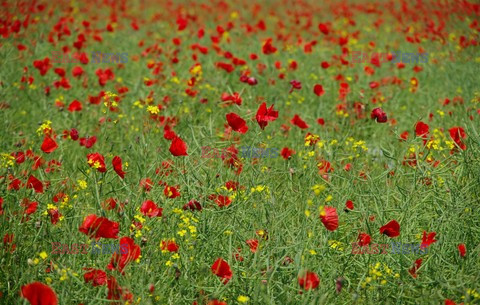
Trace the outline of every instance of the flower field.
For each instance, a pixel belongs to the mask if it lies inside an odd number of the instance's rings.
[[[0,238],[0,304],[65,305],[130,304],[190,305],[277,304],[480,304],[480,5],[477,1],[337,0],[237,0],[117,0],[0,0]]]

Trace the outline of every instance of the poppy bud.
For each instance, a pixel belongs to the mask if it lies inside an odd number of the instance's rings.
[[[371,114],[371,118],[374,119],[379,123],[384,123],[388,121],[387,116],[385,112],[380,108],[376,108],[372,110]]]

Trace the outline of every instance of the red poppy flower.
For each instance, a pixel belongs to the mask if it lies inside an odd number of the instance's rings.
[[[420,121],[416,123],[415,129],[416,135],[417,137],[421,137],[425,138],[428,136],[429,130],[429,126],[423,122]]]
[[[320,218],[325,227],[330,231],[335,231],[338,227],[338,215],[336,209],[337,208],[327,206],[323,207],[320,213]]]
[[[74,77],[78,77],[82,75],[84,72],[83,68],[81,66],[77,66],[72,69],[72,74]]]
[[[229,126],[235,131],[243,134],[247,132],[248,130],[248,126],[246,125],[246,121],[236,114],[232,112],[233,113],[228,113],[226,116],[227,121]]]
[[[88,163],[90,167],[92,167],[96,168],[99,172],[103,173],[106,172],[106,168],[105,163],[104,156],[99,153],[92,153],[87,155],[87,163]]]
[[[462,141],[462,139],[464,139],[467,137],[465,132],[463,128],[461,127],[453,127],[449,129],[449,132],[450,136],[459,147],[463,150],[467,149],[466,148],[466,146]]]
[[[380,234],[384,234],[391,238],[396,237],[400,235],[400,227],[399,223],[395,220],[393,220],[388,223],[380,228]]]
[[[58,299],[54,291],[48,286],[42,283],[38,282],[34,282],[21,287],[21,296],[29,301],[31,305],[58,305]]]
[[[41,148],[42,151],[48,154],[53,152],[54,151],[58,148],[58,145],[54,139],[49,136],[45,136]]]
[[[161,241],[161,245],[160,246],[162,251],[174,252],[178,252],[179,248],[179,247],[174,240],[169,240],[165,241]]]
[[[263,54],[267,55],[275,53],[277,50],[277,48],[272,45],[272,39],[270,38],[268,38],[266,42],[263,44],[262,49]]]
[[[420,267],[422,263],[423,259],[420,258],[415,261],[414,266],[410,269],[408,271],[413,278],[417,278],[417,272]]]
[[[269,121],[275,121],[278,117],[278,111],[273,110],[274,105],[272,104],[270,108],[267,109],[266,104],[267,103],[263,102],[257,111],[256,116],[256,120],[262,130],[267,126]]]
[[[169,150],[173,156],[188,156],[187,150],[187,146],[185,142],[179,137],[177,135],[172,141]]]
[[[35,213],[38,207],[38,202],[31,202],[27,199],[24,199],[21,205],[25,207],[26,207],[24,212],[27,216],[32,214]]]
[[[354,205],[353,201],[349,200],[347,200],[345,205],[347,210],[348,212],[348,210],[352,210],[354,209]]]
[[[202,208],[201,204],[197,201],[192,199],[188,203],[183,206],[183,210],[185,210],[189,209],[193,211],[197,210],[200,211],[202,210]]]
[[[246,244],[250,247],[250,251],[254,253],[257,251],[258,245],[259,243],[257,239],[250,239],[246,241]]]
[[[325,92],[322,86],[323,85],[317,84],[314,87],[314,91],[315,95],[320,96],[324,95]]]
[[[141,187],[147,192],[151,191],[151,190],[153,186],[153,183],[150,178],[140,179],[140,187]]]
[[[97,240],[102,237],[107,238],[117,239],[118,238],[117,234],[119,233],[119,224],[104,217],[98,217],[93,214],[89,214],[91,215],[86,216],[82,224],[79,228],[79,231],[85,234],[91,238],[96,238]]]
[[[304,122],[296,113],[292,119],[291,118],[291,123],[296,126],[302,129],[306,129],[310,126]]]
[[[380,108],[376,108],[372,110],[371,114],[371,118],[374,119],[379,123],[384,123],[388,121],[387,116],[385,112]]]
[[[371,241],[371,238],[369,234],[365,233],[360,233],[357,239],[358,241],[358,245],[362,247],[363,246],[369,245]]]
[[[401,133],[400,138],[400,139],[405,141],[407,140],[409,135],[408,131],[405,131]]]
[[[84,274],[84,279],[85,283],[89,283],[90,282],[93,287],[99,286],[106,285],[107,281],[107,274],[103,270],[90,268],[82,268],[87,271],[89,271],[88,272]]]
[[[178,191],[176,187],[170,186],[165,186],[164,191],[164,195],[168,198],[173,199],[180,196],[181,195],[179,191]]]
[[[56,225],[60,219],[60,218],[62,215],[59,211],[58,209],[49,209],[47,212],[50,217],[50,220],[53,225]]]
[[[116,252],[113,254],[110,262],[107,267],[110,271],[115,269],[123,274],[124,268],[131,262],[135,260],[140,256],[141,252],[139,245],[135,244],[134,240],[129,237],[122,237],[119,242],[120,244],[120,253]]]
[[[227,284],[232,277],[232,272],[229,265],[226,261],[221,258],[219,258],[212,264],[211,269],[212,273],[221,278],[222,278],[222,280],[223,284]]]
[[[162,215],[163,209],[158,207],[154,202],[150,200],[147,200],[143,202],[141,208],[140,207],[140,212],[149,217],[161,217]]]
[[[112,164],[115,171],[122,179],[124,179],[125,173],[122,169],[122,160],[119,156],[115,156],[112,161]]]
[[[4,236],[3,241],[4,246],[6,249],[12,253],[14,252],[16,248],[16,244],[13,243],[14,239],[14,235],[13,233],[11,234],[6,233]]]
[[[90,137],[84,138],[80,138],[79,141],[80,146],[85,146],[86,149],[90,148],[95,144],[97,140],[96,136],[92,136]],[[77,137],[78,139],[78,134]],[[72,138],[73,140],[73,137]]]
[[[217,199],[215,201],[219,207],[222,207],[230,205],[232,201],[229,197],[229,196],[218,195]]]
[[[434,239],[436,235],[436,232],[430,232],[427,237],[427,234],[425,230],[423,233],[423,234],[421,246],[421,249],[429,247],[432,244],[436,242],[438,241]]]
[[[280,153],[282,157],[286,160],[290,159],[293,154],[295,154],[295,151],[292,149],[287,148],[289,147],[284,147],[281,151]]]
[[[461,257],[465,257],[466,253],[466,248],[465,244],[461,243],[463,244],[459,244],[458,246],[458,250]]]
[[[316,289],[318,286],[320,282],[318,275],[314,272],[306,271],[306,272],[298,277],[298,282],[301,288],[305,289],[306,290]]]
[[[27,182],[27,188],[34,189],[36,193],[43,193],[44,191],[42,182],[36,178],[32,175],[31,174]]]
[[[68,108],[69,113],[70,112],[74,112],[81,111],[82,109],[82,105],[80,101],[76,100],[72,101],[74,102],[71,102]]]

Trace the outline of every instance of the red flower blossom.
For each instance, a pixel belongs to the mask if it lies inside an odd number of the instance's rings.
[[[247,132],[248,130],[248,126],[246,125],[246,121],[236,114],[232,112],[233,113],[228,113],[226,116],[227,121],[229,126],[235,131],[243,134]]]
[[[200,211],[202,210],[202,208],[201,204],[197,201],[192,199],[188,203],[183,206],[183,210],[185,210],[189,209],[193,211],[197,210]]]
[[[371,238],[369,234],[365,233],[360,233],[357,239],[358,241],[358,245],[361,246],[365,246],[370,244],[371,240]]]
[[[345,211],[352,210],[354,209],[354,205],[353,201],[349,200],[347,200],[345,205],[347,210]]]
[[[420,121],[416,123],[415,129],[416,135],[417,137],[421,137],[425,138],[428,136],[429,130],[429,126],[426,124]]]
[[[427,234],[425,230],[423,233],[423,234],[421,246],[421,249],[429,247],[432,244],[436,242],[438,241],[434,239],[436,235],[436,232],[430,232],[427,237]]]
[[[291,118],[291,123],[296,126],[302,129],[306,129],[310,126],[304,122],[296,113],[292,119]]]
[[[380,108],[376,108],[372,110],[371,114],[371,118],[374,119],[379,123],[384,123],[388,121],[387,116],[385,112]]]
[[[75,100],[69,105],[68,110],[70,112],[74,112],[81,111],[82,109],[82,105],[80,101],[76,100]]]
[[[41,181],[36,178],[32,175],[31,174],[27,182],[27,188],[34,189],[36,193],[43,193],[44,191],[43,185]]]
[[[335,231],[338,227],[338,215],[336,209],[337,208],[327,206],[323,207],[320,213],[320,218],[325,227],[330,231]]]
[[[322,86],[323,85],[317,84],[314,87],[314,91],[315,95],[320,96],[324,95],[325,92]]]
[[[250,239],[246,241],[246,244],[250,247],[250,251],[253,253],[255,253],[257,251],[258,245],[259,243],[257,239]]]
[[[295,151],[292,149],[287,148],[289,147],[284,147],[281,151],[280,153],[282,157],[286,160],[290,159],[293,154],[295,154]]]
[[[42,144],[41,149],[42,151],[48,154],[53,152],[54,151],[58,148],[58,145],[54,139],[49,136],[45,136]]]
[[[278,111],[273,110],[274,105],[272,104],[270,108],[267,109],[266,104],[267,103],[263,102],[257,111],[256,116],[256,120],[262,130],[267,126],[269,121],[275,121],[278,117]]]
[[[453,127],[449,129],[449,132],[450,136],[457,145],[463,150],[467,149],[466,148],[466,146],[463,142],[462,139],[464,139],[467,137],[465,132],[463,128],[461,127]]]
[[[99,153],[92,153],[87,155],[87,163],[88,163],[90,167],[92,167],[96,168],[99,172],[103,173],[106,172],[106,167],[105,163],[104,156]]]
[[[262,49],[263,54],[267,55],[275,53],[277,50],[277,48],[272,45],[272,39],[270,38],[268,38],[266,42],[263,44]]]
[[[84,279],[85,283],[89,283],[90,282],[93,287],[99,286],[106,285],[107,281],[107,274],[103,270],[91,268],[82,268],[87,271],[89,271],[88,272],[84,274]]]
[[[79,231],[83,233],[91,238],[96,238],[97,240],[100,238],[108,238],[117,239],[119,231],[119,224],[104,217],[98,217],[94,214],[89,214],[91,215],[86,216],[82,224],[79,228]]]
[[[147,200],[143,202],[140,209],[140,212],[146,216],[150,217],[161,217],[162,215],[163,209],[158,207],[154,202],[150,200]]]
[[[187,146],[185,142],[179,137],[177,135],[172,141],[169,150],[173,156],[188,156],[187,150]]]
[[[396,237],[400,235],[400,227],[399,223],[395,220],[393,220],[388,223],[380,228],[380,234],[384,234],[391,238]]]
[[[38,282],[35,282],[28,284],[21,287],[21,296],[29,301],[31,305],[58,305],[58,299],[54,291],[48,286],[42,283]]]
[[[140,256],[141,252],[139,245],[135,244],[134,240],[129,237],[122,237],[119,242],[120,244],[120,253],[116,252],[113,254],[110,262],[107,267],[110,270],[116,270],[122,273],[125,267],[131,262],[135,260]]]
[[[466,253],[466,248],[465,244],[461,243],[463,244],[459,244],[458,246],[458,250],[461,257],[465,257]]]
[[[314,272],[306,271],[306,272],[299,276],[298,278],[298,282],[301,288],[305,289],[306,290],[316,289],[318,286],[320,282],[318,275]]]
[[[422,260],[421,258],[416,260],[413,267],[408,270],[408,271],[413,278],[417,278],[417,272],[420,267],[422,263],[423,259]]]
[[[222,280],[223,284],[227,284],[229,282],[233,275],[229,265],[226,261],[221,258],[219,258],[212,264],[211,269],[212,273],[221,278],[222,278]]]
[[[147,192],[151,191],[151,190],[153,186],[153,182],[148,178],[144,178],[146,179],[141,179],[140,183],[140,187],[141,187]]]
[[[112,164],[115,171],[122,179],[124,179],[125,173],[122,169],[122,160],[119,156],[115,156],[112,161]]]
[[[92,136],[90,137],[84,138],[80,138],[79,141],[80,146],[85,146],[86,149],[90,148],[95,144],[97,140],[96,136]],[[77,140],[78,138],[78,133],[77,135]],[[73,136],[72,139],[74,139]]]
[[[164,195],[168,198],[173,199],[180,196],[180,192],[178,191],[176,187],[170,186],[165,186],[164,191]]]
[[[179,247],[174,240],[169,240],[165,241],[161,241],[161,245],[160,246],[162,251],[174,252],[178,252],[179,248]]]

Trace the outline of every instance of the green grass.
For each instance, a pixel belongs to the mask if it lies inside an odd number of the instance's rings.
[[[239,305],[238,296],[249,296],[248,304],[442,304],[447,299],[468,304],[480,304],[480,145],[479,30],[468,28],[479,15],[457,3],[449,2],[455,10],[428,3],[417,7],[409,1],[407,13],[393,0],[396,14],[383,2],[375,4],[379,13],[366,14],[359,1],[321,3],[314,1],[225,2],[227,6],[204,1],[213,8],[204,10],[199,3],[151,1],[126,5],[125,17],[117,4],[115,9],[95,1],[71,1],[74,13],[68,13],[68,4],[46,4],[46,11],[31,13],[30,19],[39,21],[0,40],[0,116],[0,191],[4,212],[0,217],[0,237],[13,233],[16,247],[12,253],[4,243],[0,260],[0,304],[29,304],[20,297],[21,286],[37,281],[47,284],[56,292],[60,304],[109,304],[107,286],[94,287],[83,280],[84,268],[101,269],[114,276],[121,287],[133,293],[131,304],[204,304],[213,299]],[[124,274],[106,269],[111,255],[51,254],[51,243],[80,244],[92,241],[78,230],[86,216],[91,213],[119,223],[119,237],[131,236],[141,249],[141,258],[127,265]],[[85,72],[78,80],[71,75],[74,63],[56,64],[43,77],[32,64],[67,46],[74,52],[73,44],[81,32],[86,34],[83,52],[128,53],[128,62],[122,65],[108,63],[81,65]],[[420,46],[430,54],[428,63],[418,64],[424,71],[414,72],[412,62],[399,69],[393,63],[341,65],[339,58],[343,52],[337,41],[344,34],[350,34],[349,51],[378,52],[418,52]],[[241,159],[243,167],[239,176],[220,159],[201,158],[201,146],[224,148],[232,145],[294,149],[297,153],[290,158]],[[436,240],[425,255],[406,254],[352,255],[351,248],[361,231],[370,234],[373,243],[421,243],[422,232],[437,232]],[[163,125],[147,112],[148,105],[163,105],[158,115],[177,119],[172,128],[188,145],[188,157],[174,157],[169,151],[170,142],[163,137]],[[234,26],[216,46],[248,62],[229,73],[215,67],[215,63],[231,61],[215,51],[210,36],[217,36],[217,25],[227,29],[229,20]],[[118,87],[128,87],[128,93],[119,94],[118,112],[88,102],[88,96],[97,96],[101,90],[118,94]],[[49,119],[59,147],[49,155],[40,150],[44,136],[36,130]],[[263,131],[254,119],[258,108],[263,101],[280,113]],[[339,228],[329,232],[318,217],[323,204],[337,208]],[[224,115],[233,111],[247,121],[249,129],[246,134],[224,132],[228,126]],[[8,189],[13,176],[25,184],[31,174],[48,185],[42,194],[22,186],[18,191]],[[234,272],[227,286],[209,270],[218,257],[227,261]],[[49,34],[61,17],[71,16],[73,21],[67,23],[72,35],[48,44]],[[316,273],[321,281],[317,289],[306,291],[298,285],[298,276],[305,269]],[[17,165],[9,154],[29,150],[45,159],[45,164],[34,171],[32,158]],[[97,142],[88,150],[76,141],[62,138],[63,131],[77,128],[80,137],[97,136]],[[439,146],[427,148],[420,137],[415,137],[415,125],[420,120],[430,125],[429,137]],[[195,61],[202,65],[202,74],[192,89],[199,91],[194,98],[184,93]],[[147,218],[138,209],[147,198],[163,208],[163,217]],[[107,172],[102,174],[87,164],[87,154],[96,152],[104,154]],[[464,127],[466,150],[455,148],[448,130],[455,126]],[[400,223],[400,236],[392,239],[379,233],[379,228],[394,219]],[[340,83],[347,82],[351,90],[344,102],[349,117],[337,112]],[[52,83],[60,79],[52,69],[63,67],[72,89],[56,89]],[[5,15],[23,21],[27,13],[14,5],[15,1],[6,1]],[[180,247],[177,258],[160,250],[160,242],[174,238]],[[240,92],[243,104],[228,106],[220,101],[222,93]],[[435,10],[446,27],[440,31],[446,42],[427,31],[428,20],[439,24]],[[110,68],[116,77],[101,88],[95,70]],[[381,125],[370,118],[371,110],[379,106],[387,113],[389,121]],[[38,203],[38,209],[25,220],[21,203],[25,198]],[[55,205],[63,217],[55,226],[45,214],[49,203]],[[229,195],[233,202],[225,208],[208,199],[210,194]],[[113,170],[112,157],[121,156],[126,176],[123,181]],[[100,204],[110,197],[125,205],[122,211],[103,209]],[[240,71],[249,69],[259,84],[250,86],[239,81]],[[386,84],[371,90],[368,83],[389,77],[401,79],[401,84]],[[179,187],[180,197],[168,199],[160,182]],[[277,52],[271,55],[262,54],[263,41],[272,36]],[[176,16],[195,16],[184,31],[177,31]],[[194,198],[202,204],[203,211],[183,211],[181,207]],[[113,33],[105,31],[111,11],[116,11],[118,25]],[[289,123],[296,113],[310,126],[305,131]],[[247,34],[244,25],[255,26],[262,18],[268,29]],[[86,19],[104,40],[99,43],[81,24]],[[357,25],[347,25],[340,11],[343,2]],[[424,259],[415,279],[408,271],[419,257]],[[77,98],[83,105],[82,111],[70,113],[67,106]],[[319,136],[317,145],[305,147],[306,132]],[[326,176],[319,172],[318,163],[330,161],[332,169]],[[149,177],[155,184],[150,192],[143,191],[139,183]],[[68,204],[53,203],[53,197],[61,192],[69,196]],[[324,36],[318,29],[318,23],[332,22],[330,33]],[[477,46],[460,47],[459,37],[477,40]],[[250,238],[259,240],[258,252],[252,253],[246,243]],[[223,188],[227,180],[240,183],[237,193]],[[155,171],[169,161],[171,173],[163,177]],[[302,89],[289,94],[291,80],[301,80]],[[189,48],[196,43],[209,48],[206,56]],[[313,93],[314,84],[321,84],[326,92],[321,98]],[[55,171],[45,172],[51,159],[62,163]],[[304,53],[303,44],[317,40],[312,53]],[[156,76],[147,66],[148,62],[162,64]],[[404,163],[411,152],[418,159],[415,167]],[[418,44],[408,43],[405,37],[418,34],[421,40]],[[462,259],[456,246],[466,244],[467,255]],[[354,211],[344,212],[346,200],[354,201]],[[419,80],[416,92],[410,92],[412,76]],[[35,78],[31,86],[21,82],[22,75]],[[343,278],[343,289],[337,294],[335,280]],[[131,229],[132,222],[142,220],[143,229]],[[144,54],[145,49],[157,45],[161,51]],[[288,68],[290,59],[299,63],[296,71]],[[364,104],[360,115],[355,111],[355,101]],[[141,29],[135,32],[129,24],[135,19]],[[363,72],[366,65],[375,69],[374,76]],[[404,130],[410,132],[407,141],[398,140]],[[158,81],[149,87],[144,84],[144,77]],[[384,22],[378,29],[372,24],[381,17]],[[206,29],[204,38],[196,36],[200,27]],[[328,70],[320,67],[324,60],[332,64]],[[64,110],[55,106],[56,99],[64,102]],[[262,74],[257,71],[258,63],[267,66]],[[176,47],[171,40],[180,37],[182,44]],[[16,50],[19,43],[28,47],[24,52]],[[111,244],[119,241],[102,238],[100,242]],[[234,259],[239,247],[243,261]],[[260,57],[255,61],[248,59],[252,52]],[[44,95],[44,86],[50,86],[50,95]],[[349,172],[343,169],[348,162],[353,166]],[[435,168],[427,158],[440,162]],[[251,13],[259,2],[259,14]],[[315,121],[324,117],[324,127]],[[275,68],[275,61],[281,62],[281,69]],[[383,274],[375,277],[371,268]],[[402,14],[402,24],[394,15]],[[310,18],[313,26],[304,28]],[[313,188],[323,186],[317,195]],[[441,105],[447,97],[452,103]],[[408,34],[408,25],[416,29]],[[456,96],[464,101],[453,103]],[[281,124],[290,126],[288,133]]]

